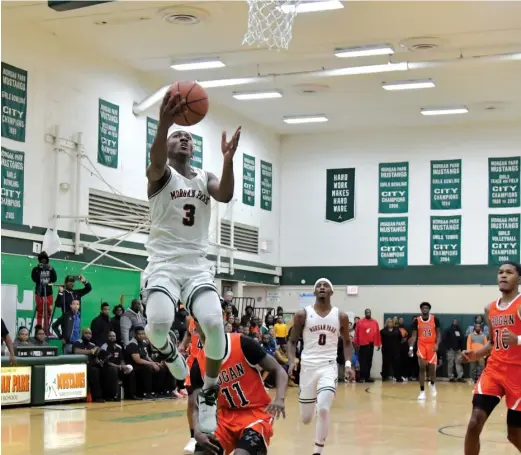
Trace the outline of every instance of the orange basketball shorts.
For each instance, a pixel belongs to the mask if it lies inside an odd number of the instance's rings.
[[[517,411],[521,411],[521,365],[504,364],[491,364],[489,363],[481,375],[479,380],[476,384],[473,393],[478,394],[496,396],[499,398],[505,397],[507,408]]]
[[[418,358],[420,358],[424,360],[429,364],[437,365],[437,354],[434,350],[435,346],[435,344],[423,344],[419,343],[418,346],[417,354]]]

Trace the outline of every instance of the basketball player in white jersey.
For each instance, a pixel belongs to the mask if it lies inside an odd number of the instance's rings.
[[[314,290],[316,298],[315,304],[309,306],[295,314],[288,347],[289,359],[289,367],[288,374],[292,376],[296,366],[296,344],[302,335],[303,341],[303,350],[301,354],[301,366],[299,388],[299,404],[301,421],[305,424],[309,424],[316,412],[317,416],[315,446],[313,454],[321,454],[329,431],[330,410],[336,390],[338,375],[337,359],[338,337],[343,337],[347,371],[350,379],[354,377],[354,372],[351,367],[351,359],[353,350],[349,334],[349,323],[348,316],[337,308],[331,305],[331,296],[333,292],[332,282],[325,278],[321,278],[315,283]]]
[[[229,143],[223,131],[221,147],[224,162],[220,181],[215,175],[192,167],[189,163],[193,153],[193,141],[190,133],[173,128],[175,116],[186,110],[186,100],[180,100],[179,93],[173,95],[167,94],[161,104],[157,134],[150,151],[150,165],[146,170],[151,223],[150,234],[146,245],[149,264],[143,274],[143,293],[146,305],[147,319],[146,333],[153,346],[164,356],[164,360],[174,377],[181,380],[187,375],[187,368],[183,356],[178,354],[175,335],[170,331],[175,315],[175,304],[180,300],[199,323],[208,341],[205,346],[206,358],[206,376],[201,394],[197,397],[201,430],[207,433],[213,433],[217,427],[216,412],[218,374],[225,351],[225,337],[220,299],[215,285],[211,262],[206,259],[209,242],[209,226],[211,215],[211,197],[220,202],[227,203],[233,198],[234,188],[233,158],[238,146],[241,130],[240,126]]]

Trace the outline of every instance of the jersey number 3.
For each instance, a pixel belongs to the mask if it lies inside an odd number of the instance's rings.
[[[190,204],[185,204],[183,208],[185,212],[185,217],[182,219],[183,225],[188,226],[193,226],[195,222],[195,211],[196,209],[194,205]]]

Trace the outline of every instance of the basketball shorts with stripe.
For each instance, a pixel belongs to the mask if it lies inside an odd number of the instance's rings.
[[[304,403],[311,403],[316,402],[317,396],[321,391],[329,390],[335,393],[338,380],[338,368],[335,360],[321,365],[310,365],[302,364],[301,368],[299,384],[299,402]]]
[[[171,299],[174,304],[180,301],[184,304],[188,312],[191,313],[191,305],[193,302],[193,298],[197,293],[206,289],[212,290],[218,292],[214,282],[214,276],[212,263],[204,257],[197,256],[195,257],[181,257],[177,259],[157,262],[150,262],[142,275],[142,300],[146,306],[146,299],[150,292],[161,292],[167,295]]]
[[[487,366],[481,375],[473,391],[474,395],[485,395],[497,397],[499,399],[505,397],[506,407],[513,411],[521,411],[521,366],[513,364],[499,363],[494,364],[489,360]]]

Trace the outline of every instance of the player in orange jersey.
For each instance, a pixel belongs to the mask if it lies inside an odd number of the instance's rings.
[[[501,296],[498,300],[491,303],[485,308],[485,317],[490,329],[491,338],[488,344],[477,351],[463,351],[463,357],[468,361],[473,361],[490,355],[487,365],[474,389],[473,408],[465,438],[465,455],[478,455],[480,451],[480,435],[484,425],[493,410],[504,395],[508,409],[507,416],[507,427],[508,439],[521,453],[521,296],[519,292],[519,286],[521,282],[521,265],[509,261],[502,264],[498,271],[497,279]]]
[[[430,314],[431,304],[427,302],[420,303],[421,315],[414,320],[412,328],[412,334],[409,343],[409,356],[413,358],[413,351],[416,340],[418,340],[418,347],[417,354],[419,365],[419,371],[420,393],[417,400],[426,400],[425,385],[426,368],[429,372],[431,393],[433,399],[437,394],[435,383],[436,379],[437,355],[439,344],[441,340],[440,325],[438,318]]]
[[[197,442],[195,453],[227,455],[233,452],[237,455],[265,455],[273,432],[273,420],[281,415],[285,417],[284,399],[287,387],[288,376],[275,359],[266,353],[259,343],[249,337],[236,333],[226,334],[227,341],[225,354],[218,379],[219,391],[217,400],[218,418],[218,427],[214,434],[202,433],[198,424],[200,411],[195,403],[194,419],[195,435]],[[194,397],[203,385],[206,359],[202,350],[193,364],[190,373]],[[275,375],[276,387],[276,396],[272,401],[266,390],[257,366]],[[204,340],[204,336],[201,332],[200,337]]]

